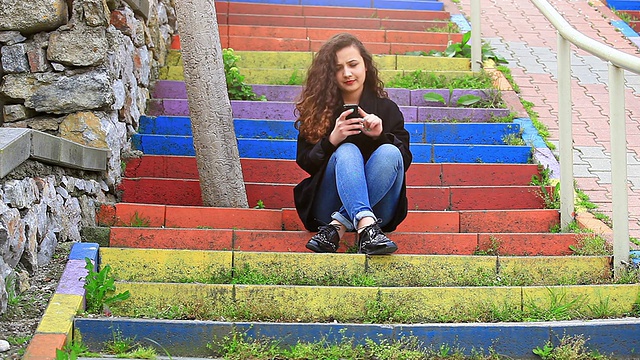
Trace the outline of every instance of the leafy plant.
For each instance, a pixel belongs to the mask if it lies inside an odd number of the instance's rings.
[[[133,227],[150,227],[151,222],[149,218],[143,217],[140,216],[137,211],[136,211],[131,218],[129,223],[124,225],[127,225]]]
[[[556,348],[549,340],[542,348],[538,347],[532,351],[534,354],[539,356],[542,360],[550,360],[589,359],[606,359],[606,357],[596,351],[589,350],[586,346],[587,339],[582,335],[577,335],[575,336],[564,336]]]
[[[570,245],[569,248],[573,251],[575,255],[586,256],[603,256],[611,255],[613,252],[612,245],[603,237],[599,235],[593,234],[585,234],[579,238],[577,245]]]
[[[99,314],[110,304],[128,299],[130,297],[130,293],[128,290],[123,293],[119,293],[110,297],[109,295],[116,291],[115,280],[111,277],[109,273],[111,269],[107,263],[99,272],[95,272],[93,264],[89,258],[85,258],[86,264],[85,269],[87,269],[88,273],[86,277],[84,287],[86,291],[86,312]]]
[[[266,96],[257,96],[250,85],[244,83],[245,76],[241,74],[236,62],[240,60],[240,56],[236,54],[232,48],[228,48],[223,50],[223,60],[226,80],[229,97],[230,100],[259,100],[263,101],[266,100]]]
[[[56,349],[56,360],[75,360],[79,358],[77,357],[84,356],[91,356],[98,355],[88,351],[88,347],[79,341],[74,339],[71,343],[67,344],[61,349]]]
[[[521,99],[521,103],[532,121],[533,126],[535,127],[538,133],[543,139],[548,148],[552,150],[556,149],[555,145],[547,141],[550,135],[550,134],[546,125],[539,121],[539,115],[536,111],[532,110],[535,105],[531,102]]]
[[[423,96],[426,101],[431,102],[439,102],[447,106],[451,106],[454,91],[453,87],[449,87],[448,99],[445,99],[440,93],[432,92],[425,93]],[[455,104],[459,106],[470,106],[482,100],[482,98],[478,96],[471,94],[466,94],[459,97]]]
[[[258,209],[265,209],[265,206],[263,200],[259,199],[258,201],[257,199],[257,203],[255,207],[253,208]]]
[[[525,305],[528,311],[529,320],[536,321],[552,321],[573,319],[582,317],[580,310],[586,299],[582,294],[571,300],[568,300],[566,292],[562,289],[558,290],[551,288],[547,288],[549,295],[549,300],[548,307],[543,308],[530,299]]]
[[[453,77],[448,77],[442,74],[438,74],[431,72],[426,72],[419,69],[408,74],[399,74],[390,80],[386,82],[386,86],[392,88],[421,89],[445,89],[449,88],[460,89],[494,89],[494,81],[491,75],[483,71],[476,74],[471,74]]]
[[[439,57],[448,57],[452,58],[456,57],[461,58],[471,58],[471,45],[468,43],[471,38],[471,30],[463,34],[462,41],[459,43],[450,44],[443,52],[434,50],[429,51],[428,53],[420,52],[409,52],[408,55],[423,55]],[[498,64],[503,63],[508,63],[508,61],[503,57],[495,53],[490,45],[484,42],[481,44],[481,55],[483,61],[491,59]]]

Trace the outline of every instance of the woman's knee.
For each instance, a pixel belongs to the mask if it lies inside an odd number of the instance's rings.
[[[344,143],[338,146],[338,147],[332,156],[338,157],[345,156],[352,156],[355,154],[360,154],[360,150],[359,149],[355,144],[351,143]]]
[[[391,144],[383,144],[377,148],[374,152],[372,156],[373,157],[381,159],[383,164],[388,165],[392,164],[398,169],[403,169],[403,160],[402,155],[399,149],[395,146]]]

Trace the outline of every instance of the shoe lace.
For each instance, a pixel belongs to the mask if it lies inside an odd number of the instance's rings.
[[[338,232],[340,228],[338,225],[332,224],[327,224],[319,227],[318,228],[318,232],[316,235],[316,239],[325,243],[329,244],[334,245],[334,242],[331,240],[333,231]]]
[[[380,220],[376,221],[378,222],[365,226],[362,232],[364,233],[366,232],[368,236],[362,241],[361,246],[365,245],[376,244],[382,241],[386,241],[384,234],[378,225]],[[380,235],[382,238],[380,239]]]

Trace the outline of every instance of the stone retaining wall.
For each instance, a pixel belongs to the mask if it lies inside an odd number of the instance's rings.
[[[130,136],[137,130],[139,116],[143,114],[150,95],[149,85],[157,78],[158,69],[164,65],[170,37],[175,31],[175,16],[170,0],[0,0],[0,126],[30,128],[58,136],[88,146],[109,149],[108,168],[102,172],[81,171],[28,161],[0,180],[0,310],[0,314],[7,310],[7,287],[26,288],[29,274],[33,274],[39,266],[49,262],[57,243],[63,241],[80,241],[81,227],[95,225],[95,208],[97,204],[116,201],[116,185],[121,180],[122,158],[131,151]]]

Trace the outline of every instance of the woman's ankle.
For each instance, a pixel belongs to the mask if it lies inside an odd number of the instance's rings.
[[[346,228],[343,224],[336,220],[332,220],[329,225],[333,225],[337,227],[338,234],[340,239],[342,239],[343,235],[345,234],[347,229]]]
[[[374,224],[376,223],[376,219],[372,217],[366,216],[368,217],[364,217],[358,221],[357,232],[359,233],[366,227],[372,224]]]

